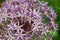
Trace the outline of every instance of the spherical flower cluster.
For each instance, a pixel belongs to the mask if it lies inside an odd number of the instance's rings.
[[[49,40],[52,39],[53,36],[50,34],[49,34],[51,30],[57,31],[55,30],[57,30],[57,26],[55,22],[56,14],[52,8],[53,7],[49,7],[47,2],[40,1],[38,0],[40,2],[36,2],[36,0],[6,0],[3,4],[2,2],[2,7],[0,9],[0,39],[3,40],[43,40],[44,38],[44,37],[48,36],[48,38]],[[33,38],[33,36],[36,36],[36,38]],[[46,19],[47,19],[47,20],[46,21]]]

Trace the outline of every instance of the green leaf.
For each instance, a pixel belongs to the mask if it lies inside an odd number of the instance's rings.
[[[32,36],[33,40],[34,39],[38,37],[35,35]]]
[[[48,40],[48,37],[47,37],[45,38],[44,39],[44,40]]]

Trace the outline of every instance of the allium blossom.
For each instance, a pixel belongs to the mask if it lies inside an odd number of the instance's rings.
[[[49,34],[51,30],[54,30],[56,32],[57,29],[57,24],[55,23],[55,19],[57,15],[56,14],[54,11],[53,8],[48,6],[48,2],[43,2],[43,1],[40,1],[38,0],[39,2],[36,2],[36,0],[10,0],[10,1],[9,0],[6,0],[6,2],[2,3],[2,7],[0,8],[0,30],[1,31],[0,34],[1,34],[1,37],[0,38],[1,40],[43,40],[44,39],[44,37],[50,37],[48,38],[50,40],[49,38],[51,37],[51,40],[53,38],[52,34]],[[33,39],[34,34],[37,38]],[[45,22],[47,18],[47,22]],[[3,32],[3,34],[2,33]],[[48,22],[48,23],[47,22]],[[2,31],[3,30],[3,31]],[[49,35],[48,34],[49,34]],[[51,36],[50,36],[51,35]]]

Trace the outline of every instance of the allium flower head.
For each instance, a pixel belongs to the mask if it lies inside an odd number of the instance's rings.
[[[11,1],[7,0],[5,1],[7,2],[2,3],[2,7],[0,9],[0,31],[1,29],[0,36],[1,34],[0,39],[3,40],[42,40],[45,38],[43,37],[48,37],[49,40],[50,40],[51,37],[51,40],[53,36],[51,35],[53,34],[49,34],[51,30],[57,31],[55,30],[57,30],[57,26],[55,22],[56,14],[52,8],[53,7],[49,7],[48,4],[48,2],[39,1],[39,0],[38,1],[40,2],[36,2],[36,0],[9,0]],[[36,38],[34,38],[32,37],[36,36]],[[47,23],[46,21],[47,18]],[[3,31],[2,32],[2,30],[3,30]],[[2,33],[3,33],[3,34],[2,35]]]

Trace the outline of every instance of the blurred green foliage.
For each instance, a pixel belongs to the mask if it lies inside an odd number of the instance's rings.
[[[0,3],[4,2],[6,0],[0,0]]]
[[[0,8],[2,6],[1,3],[2,3],[6,0],[0,0]]]

